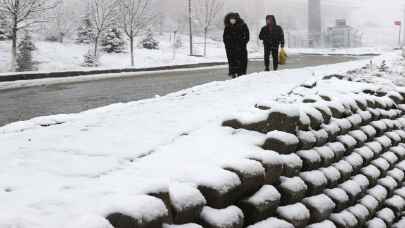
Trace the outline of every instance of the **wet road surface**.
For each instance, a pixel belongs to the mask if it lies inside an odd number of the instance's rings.
[[[133,77],[118,78],[83,82],[32,87],[0,91],[0,126],[17,121],[30,119],[35,117],[66,113],[74,113],[115,103],[134,101],[153,97],[156,95],[163,95],[198,85],[213,81],[221,81],[229,79],[227,75],[227,67],[218,69],[192,70],[184,72],[169,72],[140,75]],[[288,69],[310,66],[339,63],[356,59],[356,57],[340,56],[299,55],[289,57],[288,64],[280,69],[290,68]],[[251,61],[249,64],[249,72],[258,72],[263,71],[264,67],[262,61]]]

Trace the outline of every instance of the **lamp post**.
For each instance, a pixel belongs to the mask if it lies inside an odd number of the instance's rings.
[[[399,27],[398,43],[399,47],[401,47],[401,40],[402,26],[402,22],[400,21],[395,21],[394,24]]]
[[[189,16],[188,14],[189,22],[189,44],[190,52],[190,56],[193,56],[193,40],[192,23],[192,3],[191,1],[193,0],[188,0],[188,12]]]

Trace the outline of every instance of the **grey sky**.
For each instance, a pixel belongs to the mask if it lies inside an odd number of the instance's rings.
[[[405,20],[405,0],[321,0],[324,19],[323,24],[324,29],[333,25],[335,20],[343,18],[348,20],[349,24],[363,32],[365,34],[366,42],[372,44],[387,44],[391,45],[397,41],[396,37],[397,29],[394,25],[394,20]],[[281,24],[288,29],[305,31],[307,27],[307,0],[222,0],[225,4],[225,9],[219,17],[219,22],[225,13],[231,11],[237,11],[241,13],[252,28],[258,27],[264,23],[264,18],[266,14],[275,14]],[[186,14],[186,10],[187,0],[154,0],[160,2],[161,9],[165,11],[170,21],[176,21]],[[195,2],[199,0],[191,0]]]
[[[333,25],[335,20],[342,18],[346,19],[350,25],[358,29],[364,33],[364,39],[366,44],[372,45],[376,44],[381,45],[394,45],[397,41],[398,27],[394,27],[394,21],[399,20],[405,21],[405,0],[322,0],[323,24],[323,28]],[[280,23],[287,27],[294,25],[293,29],[306,30],[307,22],[307,0],[243,0],[241,4],[243,9],[248,9],[247,17],[251,17],[264,16],[261,14],[275,14],[279,19]],[[231,0],[225,0],[226,3],[230,5]],[[265,5],[263,13],[261,4]],[[232,0],[232,2],[236,2],[241,0]],[[248,7],[244,6],[248,1]],[[257,9],[253,8],[257,5]]]

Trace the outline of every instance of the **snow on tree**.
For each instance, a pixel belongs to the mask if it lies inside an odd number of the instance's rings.
[[[74,3],[68,0],[59,0],[60,4],[51,11],[49,16],[50,20],[47,29],[48,33],[46,38],[63,43],[65,37],[71,35],[75,30],[78,23],[78,18],[80,18],[75,7],[77,3]]]
[[[173,50],[173,57],[171,58],[176,59],[177,49],[179,49],[183,47],[183,42],[181,38],[182,37],[177,37],[177,31],[175,31],[173,35],[173,42],[172,46]]]
[[[100,39],[105,32],[110,28],[115,26],[118,13],[117,8],[119,1],[113,0],[90,0],[89,6],[90,8],[90,18],[92,23],[94,27],[94,46],[93,50],[94,52],[94,56],[98,57],[98,51]]]
[[[37,49],[36,48],[29,33],[26,31],[24,38],[20,42],[18,45],[17,62],[17,71],[21,72],[24,71],[33,71],[34,69],[34,65],[33,61],[32,52]]]
[[[140,43],[143,48],[148,49],[159,49],[159,43],[158,41],[154,39],[153,34],[154,33],[150,30],[149,30],[146,36]]]
[[[5,18],[0,15],[0,41],[9,39],[10,38],[9,27],[8,23]]]
[[[9,39],[8,33],[7,32],[4,28],[0,28],[0,41],[3,41]]]
[[[47,22],[47,21],[43,19],[44,13],[56,7],[58,3],[57,1],[49,0],[0,0],[0,14],[8,21],[10,21],[10,27],[12,44],[11,55],[11,70],[14,71],[16,70],[17,45],[18,35],[18,31],[28,29],[37,24]]]
[[[125,48],[125,41],[123,37],[123,33],[117,28],[110,28],[105,34],[102,39],[101,41],[101,45],[104,51],[108,53],[120,53],[124,52]]]
[[[150,25],[152,18],[151,9],[152,0],[119,0],[119,11],[120,19],[119,21],[122,26],[124,32],[130,41],[131,66],[134,66],[134,38],[139,35],[139,33]]]
[[[174,44],[175,45],[173,45],[175,49],[179,49],[183,47],[184,45],[182,40],[181,37],[179,37],[175,39]]]
[[[77,27],[77,32],[76,43],[81,44],[89,44],[93,42],[94,38],[94,28],[92,22],[90,18],[90,15],[87,11],[86,13],[82,18],[81,22],[78,28]]]
[[[90,49],[83,57],[84,58],[82,66],[87,67],[95,67],[99,66],[99,61],[98,56],[94,55],[94,51]]]
[[[203,28],[204,38],[204,56],[206,56],[207,52],[207,39],[208,33],[211,28],[216,22],[220,13],[224,6],[224,3],[220,0],[199,0],[197,1],[197,5],[195,8],[195,16],[199,26]]]

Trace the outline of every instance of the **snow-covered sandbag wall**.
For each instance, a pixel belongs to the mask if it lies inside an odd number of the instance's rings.
[[[344,227],[403,227],[405,203],[403,182],[405,169],[405,120],[404,91],[386,92],[374,91],[370,88],[359,93],[341,97],[318,96],[318,99],[304,99],[299,104],[271,107],[256,105],[262,109],[269,111],[266,119],[234,119],[224,122],[224,126],[267,134],[267,140],[261,147],[274,156],[278,156],[283,161],[282,170],[277,172],[278,178],[271,177],[272,182],[264,182],[264,187],[252,196],[234,204],[242,206],[245,217],[245,226],[256,227],[309,227],[313,228]],[[265,198],[262,189],[272,189],[272,197]],[[269,165],[263,162],[264,167]]]
[[[267,106],[259,103],[256,107],[263,113],[253,118],[237,118],[225,121],[222,127],[259,134],[265,139],[260,145],[252,145],[259,148],[243,160],[228,163],[216,171],[215,177],[194,185],[179,184],[141,197],[124,200],[107,211],[104,216],[114,228],[162,227],[249,228],[272,227],[288,228],[381,227],[405,227],[405,188],[403,184],[405,176],[405,90],[400,88],[396,91],[383,92],[375,90],[371,86],[357,93],[341,96],[318,95],[295,102],[281,105]]]

